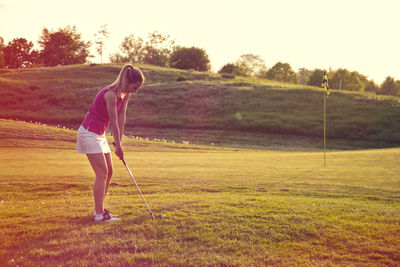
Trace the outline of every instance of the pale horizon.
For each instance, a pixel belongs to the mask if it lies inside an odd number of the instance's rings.
[[[217,72],[224,64],[236,62],[242,54],[258,54],[269,68],[279,61],[289,63],[294,71],[304,68],[311,70],[316,69],[334,69],[343,68],[363,74],[379,85],[389,75],[400,81],[400,38],[397,33],[400,19],[397,13],[400,8],[400,2],[392,0],[372,1],[319,1],[315,0],[295,1],[220,1],[154,1],[80,1],[72,0],[63,2],[46,0],[31,1],[25,0],[0,0],[0,37],[3,37],[6,44],[16,38],[24,38],[34,43],[36,49],[40,48],[37,43],[44,27],[54,31],[67,26],[76,26],[84,41],[92,41],[91,54],[95,56],[91,61],[99,63],[101,58],[95,53],[94,34],[106,23],[110,36],[105,42],[105,50],[103,54],[103,63],[109,62],[109,56],[119,51],[119,47],[124,37],[131,34],[146,40],[148,34],[155,31],[168,35],[180,46],[195,46],[204,49],[208,54],[213,71]]]

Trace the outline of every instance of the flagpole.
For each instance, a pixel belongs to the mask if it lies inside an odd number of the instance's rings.
[[[326,101],[327,95],[325,91],[324,92],[324,166],[326,166]]]
[[[326,71],[324,71],[323,76],[322,86],[324,89],[323,93],[324,93],[324,131],[324,168],[326,165],[326,107],[327,97],[329,94],[328,78],[327,75]]]

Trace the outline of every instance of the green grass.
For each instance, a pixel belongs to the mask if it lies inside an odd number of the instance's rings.
[[[158,216],[165,213],[166,219],[152,221],[142,201],[122,164],[114,158],[115,173],[105,206],[121,216],[122,221],[110,224],[94,224],[91,218],[93,173],[85,156],[74,152],[75,131],[5,120],[0,120],[0,212],[0,266],[91,266],[95,265],[116,266],[251,266],[292,266],[296,265],[309,266],[397,266],[400,261],[400,169],[398,162],[400,149],[391,149],[331,152],[327,154],[327,166],[323,168],[323,154],[319,152],[288,152],[184,145],[129,139],[125,140],[126,159],[154,213]]]
[[[146,137],[146,128],[150,132],[158,131],[157,136],[166,129],[176,133],[187,133],[183,138],[190,139],[191,135],[186,130],[204,131],[204,137],[212,135],[212,131],[224,131],[224,135],[232,139],[232,143],[236,145],[242,141],[235,137],[237,132],[252,133],[256,136],[262,134],[306,137],[313,141],[317,137],[321,138],[323,133],[323,94],[320,88],[289,84],[239,77],[232,79],[224,79],[221,75],[191,71],[185,71],[144,65],[140,65],[146,77],[146,84],[128,107],[127,133],[134,134],[138,131]],[[121,67],[120,63],[91,66],[86,65],[18,70],[0,70],[0,118],[27,120],[56,125],[60,124],[77,129],[91,104],[96,93],[104,86],[111,83],[116,77]],[[359,93],[333,91],[327,103],[327,135],[330,140],[340,140],[330,142],[331,148],[351,147],[356,142],[361,142],[360,147],[379,148],[400,146],[400,109],[399,98],[378,96]],[[255,137],[250,137],[249,144],[255,145],[261,142]],[[182,82],[175,81],[179,76],[185,76],[189,80]],[[262,141],[268,143],[269,137]],[[207,145],[214,141],[208,140]],[[344,146],[336,143],[346,143]]]

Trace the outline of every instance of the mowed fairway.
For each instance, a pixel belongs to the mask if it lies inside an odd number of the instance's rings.
[[[0,120],[0,266],[91,266],[95,265],[110,266],[200,266],[217,265],[242,266],[345,265],[398,266],[400,262],[400,149],[329,152],[327,156],[327,166],[323,167],[323,152],[288,152],[207,147],[148,142],[131,139],[125,141],[126,160],[156,217],[166,214],[166,218],[153,221],[122,163],[114,156],[114,175],[105,207],[120,215],[122,222],[93,224],[91,213],[93,208],[92,189],[94,175],[85,156],[76,153],[74,149],[75,131],[44,126]]]

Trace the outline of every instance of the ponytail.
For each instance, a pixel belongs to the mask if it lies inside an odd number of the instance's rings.
[[[121,96],[121,95],[125,90],[128,84],[135,83],[139,83],[142,85],[144,82],[144,76],[140,69],[136,68],[135,68],[130,64],[126,64],[121,70],[117,78],[114,83],[110,85],[114,87],[114,91],[116,92],[117,96]]]

